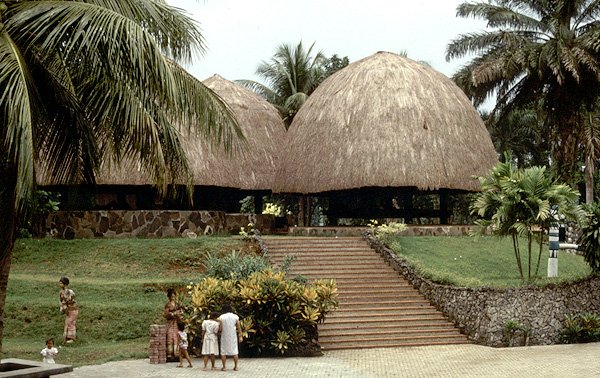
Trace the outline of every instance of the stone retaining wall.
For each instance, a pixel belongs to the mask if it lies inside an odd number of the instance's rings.
[[[85,211],[53,212],[48,215],[42,228],[43,235],[51,235],[57,238],[66,239],[91,238],[101,237],[112,238],[147,237],[192,237],[217,233],[238,233],[241,227],[248,228],[248,223],[252,223],[265,234],[270,234],[275,217],[271,215],[237,214],[227,214],[221,211],[179,211],[155,210],[141,211],[119,210],[107,210],[105,211]]]
[[[529,344],[540,345],[557,343],[563,327],[563,321],[567,315],[584,312],[592,312],[600,314],[600,278],[591,278],[577,283],[549,286],[543,288],[531,287],[523,287],[506,289],[484,288],[464,288],[437,284],[418,275],[408,263],[380,243],[368,232],[363,235],[373,249],[379,252],[392,267],[406,277],[412,285],[416,288],[435,306],[441,311],[474,342],[490,346],[500,346],[507,345],[502,333],[505,322],[513,320],[530,329]]]
[[[471,228],[471,225],[408,225],[406,230],[401,234],[408,236],[461,236],[468,235]],[[289,235],[298,236],[361,236],[369,228],[365,227],[340,226],[334,227],[298,227],[294,226],[289,228]]]

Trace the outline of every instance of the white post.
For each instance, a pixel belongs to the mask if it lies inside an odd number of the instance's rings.
[[[555,226],[551,226],[549,230],[549,249],[548,268],[548,272],[547,277],[558,277],[558,262],[559,240],[559,229]]]

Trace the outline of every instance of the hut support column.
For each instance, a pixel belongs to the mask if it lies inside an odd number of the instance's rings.
[[[306,227],[310,226],[311,216],[311,206],[312,204],[311,197],[302,195],[303,196],[299,196],[298,203],[299,214],[298,215],[298,225],[302,227]]]
[[[413,222],[413,190],[409,189],[407,189],[403,197],[404,218],[404,222],[407,224],[412,224]]]
[[[261,194],[256,194],[258,195],[254,195],[254,213],[257,214],[262,214],[263,208],[263,195]]]
[[[448,224],[449,213],[448,208],[448,190],[446,189],[439,189],[439,195],[440,207],[439,212],[440,224]]]

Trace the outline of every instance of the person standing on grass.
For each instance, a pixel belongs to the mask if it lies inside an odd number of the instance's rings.
[[[186,325],[182,322],[177,323],[178,329],[178,336],[179,358],[179,368],[183,367],[182,363],[184,357],[188,363],[188,368],[192,368],[192,364],[187,350],[188,348],[188,341],[187,334],[184,330]]]
[[[221,341],[220,349],[222,365],[222,370],[226,372],[226,360],[227,356],[233,356],[234,362],[234,370],[238,371],[238,342],[242,343],[242,333],[238,315],[234,314],[230,303],[225,303],[222,308],[223,313],[219,318],[219,331],[221,332],[220,343]]]
[[[210,356],[212,370],[216,370],[215,363],[216,355],[219,354],[218,338],[219,324],[217,320],[218,316],[218,313],[213,311],[208,318],[202,322],[202,352],[204,363],[204,370],[207,370],[208,360]]]
[[[68,286],[70,282],[68,277],[64,276],[60,278],[59,283],[61,290],[59,294],[60,302],[60,309],[61,313],[65,314],[64,333],[63,331],[64,343],[72,343],[76,338],[76,326],[78,315],[78,307],[75,298],[75,293]]]
[[[54,358],[58,353],[58,351],[56,347],[54,347],[54,342],[53,338],[51,338],[46,341],[46,348],[44,348],[41,352],[42,357],[43,355],[43,361],[44,363],[55,364]]]

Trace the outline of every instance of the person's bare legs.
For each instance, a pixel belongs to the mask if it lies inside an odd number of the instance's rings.
[[[203,357],[204,365],[203,369],[206,370],[207,370],[208,364],[208,360],[209,356],[208,355],[204,355]],[[214,366],[214,363],[213,364]]]
[[[214,354],[213,354],[209,357],[211,357],[211,367],[213,370],[217,367],[215,367],[215,362],[216,358]]]
[[[222,353],[221,357],[222,365],[222,369],[220,370],[225,371],[226,371],[226,355],[223,355]]]
[[[234,362],[234,371],[237,371],[238,369],[238,359],[239,359],[237,354],[233,356]]]

